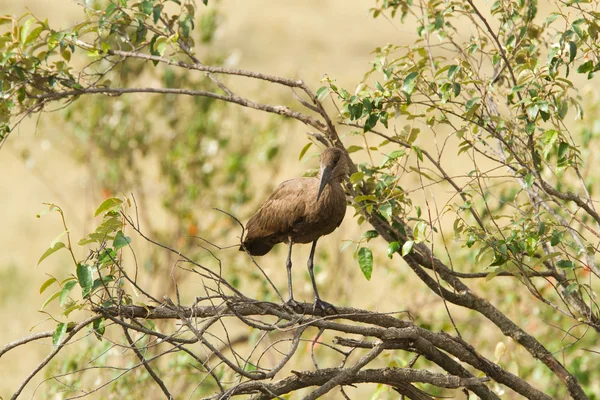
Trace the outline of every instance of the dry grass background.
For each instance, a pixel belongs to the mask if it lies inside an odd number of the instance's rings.
[[[34,216],[43,209],[42,202],[55,202],[63,207],[75,236],[80,237],[91,228],[91,216],[100,199],[97,188],[91,187],[87,171],[73,162],[60,147],[60,126],[47,114],[38,119],[29,120],[20,127],[0,153],[0,184],[5,193],[0,204],[0,220],[4,228],[0,232],[0,314],[4,322],[0,326],[0,345],[21,337],[46,316],[35,312],[48,294],[39,295],[37,289],[45,279],[44,272],[66,271],[70,267],[66,253],[52,258],[36,268],[37,260],[60,230],[58,217],[54,215],[40,220]],[[341,87],[352,88],[369,68],[370,52],[376,47],[387,43],[408,44],[417,37],[410,25],[374,20],[368,15],[369,1],[355,0],[292,0],[276,2],[267,0],[231,0],[221,3],[223,22],[215,43],[225,51],[238,53],[239,57],[238,67],[270,74],[303,79],[315,90],[324,72],[336,78]],[[373,278],[369,283],[363,278],[349,250],[332,260],[331,269],[320,275],[322,289],[324,299],[345,305],[385,311],[409,309],[418,311],[420,319],[425,320],[443,312],[441,307],[426,307],[439,303],[424,286],[411,278],[408,284],[398,286],[397,275],[377,266],[389,261],[383,256],[377,258]],[[29,10],[40,18],[48,18],[53,27],[66,27],[81,18],[81,8],[72,0],[0,0],[0,13],[20,15]],[[48,345],[32,344],[8,354],[0,362],[0,396],[8,398],[18,383],[49,351]],[[297,161],[298,152],[306,142],[306,127],[296,123],[285,124],[281,134],[287,144],[284,153],[285,165],[277,175],[277,181],[300,175],[309,165]],[[308,281],[301,285],[309,245],[294,251],[296,294],[300,299],[311,301],[311,291]],[[284,253],[280,251],[261,260],[280,288],[285,288]],[[339,248],[343,239],[357,237],[349,208],[347,219],[341,228],[319,244],[334,249]],[[264,101],[281,101],[281,94],[272,95],[268,88],[251,83],[245,91]],[[54,323],[46,323],[35,329],[52,329]],[[256,185],[265,183],[258,172]],[[493,344],[488,355],[493,358]]]

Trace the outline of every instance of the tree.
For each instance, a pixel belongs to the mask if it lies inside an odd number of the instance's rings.
[[[463,388],[482,398],[497,398],[504,389],[533,400],[567,395],[583,400],[599,389],[583,367],[594,355],[595,338],[600,329],[596,292],[600,275],[595,259],[600,220],[593,201],[595,172],[592,168],[597,131],[584,117],[595,110],[596,101],[583,102],[580,89],[600,68],[596,3],[560,1],[549,15],[539,15],[537,0],[501,1],[485,10],[473,1],[378,1],[371,10],[374,17],[416,21],[419,40],[407,48],[390,45],[376,49],[374,64],[354,91],[338,87],[333,76],[325,78],[323,87],[313,90],[302,81],[220,66],[201,63],[194,50],[196,24],[207,41],[213,28],[210,8],[176,0],[147,0],[135,3],[123,0],[97,3],[85,9],[87,19],[67,31],[54,31],[47,22],[31,18],[13,19],[2,40],[2,145],[21,118],[56,105],[73,107],[94,95],[104,95],[103,104],[134,93],[192,97],[204,117],[218,113],[225,102],[298,121],[310,127],[314,143],[336,146],[357,157],[363,151],[369,161],[351,166],[347,189],[358,222],[370,228],[353,242],[358,263],[367,280],[373,273],[375,238],[383,239],[396,274],[407,274],[405,266],[429,288],[431,298],[440,297],[446,313],[442,321],[419,324],[383,313],[340,307],[337,314],[319,314],[307,303],[297,310],[282,306],[278,290],[254,259],[245,259],[260,272],[261,297],[247,296],[215,255],[216,268],[154,239],[142,229],[134,196],[107,198],[95,212],[102,219],[97,229],[79,242],[92,250],[84,261],[76,257],[62,209],[53,203],[48,209],[61,215],[67,240],[54,243],[39,261],[64,248],[72,254],[74,272],[65,279],[50,278],[40,289],[59,287],[47,302],[58,301],[64,310],[54,331],[38,333],[3,347],[0,355],[32,340],[52,337],[54,349],[14,392],[15,399],[32,378],[87,327],[101,342],[97,345],[124,349],[138,359],[129,365],[123,356],[102,362],[100,369],[117,368],[118,375],[91,389],[92,393],[110,384],[113,392],[143,391],[146,387],[129,379],[127,372],[141,367],[167,399],[197,392],[212,399],[251,394],[257,398],[275,398],[309,387],[303,398],[317,398],[335,389],[348,396],[350,384],[379,383],[413,399],[428,397],[411,384],[427,382],[427,393],[448,394],[443,388]],[[162,300],[138,283],[136,259],[123,258],[134,240],[148,241],[155,251],[170,252],[179,271],[202,282],[204,294],[194,299],[179,290],[179,281],[174,274],[174,294]],[[289,107],[264,103],[239,95],[220,76],[237,76],[291,89]],[[63,374],[53,368],[52,378],[77,395],[91,392],[78,386],[92,378],[80,362],[91,354],[81,354]],[[498,332],[515,342],[515,351],[498,341],[494,361],[485,356],[489,346],[476,335],[488,331]],[[172,201],[190,193],[190,183],[168,166],[163,173],[172,180]],[[302,358],[298,345],[308,340],[314,366],[289,371],[291,359]],[[160,86],[147,86],[139,76],[154,65],[166,74]],[[190,227],[196,196],[195,191],[176,213]],[[193,160],[195,147],[187,142],[166,161]],[[536,329],[524,327],[525,318],[514,311],[537,308],[538,314],[525,317],[547,323]],[[122,133],[124,141],[145,141],[143,124],[137,131]],[[118,85],[111,78],[119,66],[132,73]],[[386,359],[387,354],[415,354],[410,362]],[[208,239],[197,238],[204,256],[213,254]],[[516,373],[504,359],[511,350],[518,359]],[[73,310],[86,310],[87,318],[67,322]],[[201,130],[216,140],[229,143],[216,129]],[[182,373],[174,376],[164,360],[171,358]],[[180,325],[157,325],[154,320],[178,320]],[[207,79],[193,81],[192,72],[204,72]],[[198,127],[188,135],[193,144],[199,140]],[[324,359],[340,363],[338,367],[323,368]],[[60,380],[67,376],[78,376],[77,384]],[[316,338],[308,339],[307,330],[317,328]],[[75,56],[79,54],[92,62],[82,65]],[[324,104],[329,95],[335,108],[331,111]],[[102,137],[94,138],[95,147],[103,149]],[[244,226],[231,214],[231,226]],[[313,142],[309,142],[300,154],[302,158]],[[469,25],[470,36],[459,33]],[[140,292],[147,301],[135,300]]]

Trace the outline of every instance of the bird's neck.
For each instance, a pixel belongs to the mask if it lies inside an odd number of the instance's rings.
[[[341,175],[332,175],[328,181],[326,183],[327,185],[332,184],[341,184],[341,183],[343,180],[343,175],[339,174]],[[320,181],[322,176],[321,172],[320,170],[318,174],[316,177],[317,180]]]
[[[341,186],[341,179],[337,177],[333,177],[328,181],[327,182],[325,186],[321,197],[323,198],[324,197],[329,198],[333,192],[340,190],[344,191],[343,190]]]

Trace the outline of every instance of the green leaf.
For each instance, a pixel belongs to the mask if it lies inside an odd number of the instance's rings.
[[[40,34],[44,31],[44,27],[43,26],[39,26],[32,30],[31,30],[26,39],[25,42],[26,45],[34,42],[39,38]]]
[[[154,52],[158,55],[162,57],[164,55],[167,45],[167,38],[160,36],[162,37],[158,37],[154,43]]]
[[[577,70],[578,73],[587,73],[593,70],[593,61],[589,60],[588,61],[578,67]]]
[[[420,129],[418,128],[410,128],[407,139],[407,141],[410,145],[411,144],[416,140],[420,132]]]
[[[399,149],[401,150],[395,150],[391,152],[391,153],[387,155],[387,159],[390,160],[394,160],[405,155],[405,150],[403,149]]]
[[[73,303],[73,304],[64,311],[63,311],[62,315],[63,315],[66,317],[68,317],[70,313],[71,313],[76,310],[81,309],[83,305],[78,303]]]
[[[510,94],[513,94],[521,91],[525,89],[525,85],[518,85],[511,88]]]
[[[545,144],[543,151],[543,158],[547,158],[554,145],[554,144],[558,138],[559,132],[555,130],[551,129],[546,131],[545,132],[542,139]]]
[[[398,252],[399,249],[400,251],[400,246],[399,242],[395,241],[394,242],[390,242],[387,249],[387,254],[388,258],[392,259],[394,254]]]
[[[316,93],[316,97],[318,101],[322,101],[329,93],[329,89],[327,86],[323,86],[319,88]]]
[[[71,52],[67,49],[65,49],[65,50],[61,52],[61,56],[68,62],[70,61],[71,57]]]
[[[163,6],[162,5],[158,5],[153,8],[153,13],[152,11],[153,17],[153,22],[156,24],[160,18]]]
[[[46,300],[42,305],[40,309],[41,310],[45,308],[45,306],[46,306],[55,299],[61,294],[61,291],[57,291]]]
[[[575,33],[579,36],[580,39],[584,39],[584,34],[582,30],[579,26],[579,25],[576,20],[571,26],[571,27]]]
[[[87,244],[93,243],[95,242],[99,243],[103,243],[105,241],[110,239],[114,239],[114,236],[110,235],[106,232],[104,233],[92,233],[87,236],[88,237],[83,238],[78,241],[78,245],[83,246]]]
[[[181,35],[185,38],[188,38],[193,27],[192,26],[193,22],[190,15],[188,15],[185,19],[181,20],[180,18],[179,22],[179,26],[181,31]]]
[[[69,232],[70,231],[66,230],[61,233],[51,242],[50,247],[54,247],[60,240],[63,236]]]
[[[406,241],[402,247],[402,255],[403,257],[409,254],[412,250],[414,245],[414,241],[410,240],[408,241]]]
[[[54,333],[52,337],[53,347],[58,347],[61,343],[67,331],[67,324],[63,323],[59,323],[56,328]]]
[[[20,35],[20,39],[21,45],[25,43],[29,33],[31,26],[35,21],[35,19],[31,18],[24,22],[23,26],[21,28]]]
[[[386,202],[386,203],[380,205],[379,207],[379,211],[383,217],[390,221],[393,213],[393,208],[391,203],[390,202]]]
[[[402,88],[401,91],[410,96],[413,92],[416,85],[416,79],[418,76],[418,72],[413,72],[408,75],[405,78],[403,82]]]
[[[65,284],[60,292],[59,301],[60,306],[63,306],[66,300],[69,293],[77,283],[77,280],[72,280],[70,281],[69,281]]]
[[[543,263],[556,257],[562,255],[562,253],[560,252],[551,252],[553,253],[546,254],[546,255],[539,259],[532,258],[533,264],[533,266],[536,266],[544,264]]]
[[[364,128],[364,132],[370,131],[373,127],[374,128],[378,120],[379,119],[377,114],[370,114],[366,121],[365,120]]]
[[[562,239],[563,233],[564,232],[557,231],[553,231],[551,236],[551,240],[550,242],[552,246],[555,246],[559,244]]]
[[[356,120],[360,118],[361,118],[363,111],[363,107],[362,103],[358,103],[354,104],[348,104],[347,107],[351,120]]]
[[[469,248],[471,248],[475,242],[477,238],[475,235],[476,234],[470,233],[468,237],[466,242],[466,246]]]
[[[416,243],[420,243],[425,241],[426,239],[426,232],[427,224],[423,221],[419,221],[415,226],[413,232],[414,239]]]
[[[387,129],[388,127],[388,113],[385,111],[381,111],[379,115],[379,120]]]
[[[118,198],[113,197],[107,199],[99,206],[94,215],[95,216],[97,216],[102,213],[106,211],[114,209],[121,205],[123,202],[122,200]]]
[[[487,282],[491,280],[500,274],[503,270],[502,268],[494,267],[493,267],[489,269],[493,270],[492,271],[486,275],[485,281]]]
[[[360,268],[364,275],[367,280],[370,280],[371,278],[373,266],[373,258],[372,253],[370,249],[366,247],[361,247],[358,252],[358,260]]]
[[[498,253],[495,253],[494,258],[491,263],[490,266],[500,266],[504,264],[508,261],[504,256]]]
[[[95,232],[89,234],[78,242],[79,245],[83,245],[94,242],[103,243],[104,241],[111,240],[115,238],[114,234],[118,231],[122,229],[123,225],[122,219],[117,215],[113,215],[107,218],[105,215],[103,222],[96,228]]]
[[[539,107],[537,104],[533,104],[526,108],[528,117],[532,120],[533,120],[536,118],[539,111]]]
[[[149,15],[152,13],[153,9],[153,1],[151,0],[143,0],[140,5],[140,9],[144,14]]]
[[[84,264],[79,263],[77,266],[77,277],[80,285],[82,289],[82,297],[87,298],[91,292],[93,281],[92,274],[92,270],[91,266]]]
[[[95,320],[92,324],[92,329],[98,339],[101,339],[105,332],[104,318],[102,318]]]
[[[348,147],[347,152],[350,154],[358,151],[363,150],[363,146],[352,145]]]
[[[308,150],[312,145],[313,144],[312,142],[308,142],[302,149],[299,155],[298,161],[299,160],[301,160],[304,156]]]
[[[455,82],[454,84],[453,82],[453,92],[455,97],[458,97],[460,95],[461,91],[461,85],[459,83]]]
[[[547,17],[545,21],[545,25],[548,26],[558,18],[558,17],[562,15],[556,12],[553,12]]]
[[[340,249],[340,253],[341,253],[347,249],[350,246],[354,243],[352,240],[346,240],[344,244],[342,245]]]
[[[131,238],[124,235],[122,231],[118,231],[114,240],[113,245],[114,249],[117,250],[126,246],[131,242]]]
[[[579,290],[580,285],[576,282],[574,282],[567,286],[567,287],[565,290],[565,294],[566,296],[571,295],[578,292]]]
[[[117,10],[118,5],[114,3],[110,3],[105,10],[105,17],[108,18]]]
[[[423,157],[422,152],[420,148],[416,146],[412,146],[412,148],[416,151],[418,159],[421,161],[423,161]]]
[[[566,155],[568,148],[569,150],[569,146],[567,143],[563,142],[562,141],[559,145],[558,150],[558,158],[560,159],[564,159]]]
[[[467,101],[467,102],[465,105],[466,110],[468,111],[472,109],[475,105],[479,103],[480,99],[479,97],[475,97],[471,99]]]
[[[356,184],[361,182],[364,176],[364,173],[359,171],[354,173],[353,173],[350,178],[350,183],[352,184]]]
[[[378,232],[375,230],[368,230],[370,231],[366,231],[362,236],[364,238],[368,240],[375,238],[379,236]]]
[[[103,276],[101,280],[99,279],[95,279],[92,286],[91,291],[92,293],[99,288],[102,287],[115,280],[115,277],[111,275],[105,275],[107,276]]]
[[[158,34],[154,34],[149,44],[150,50],[150,54],[156,56],[158,56],[159,55],[155,47],[156,42],[159,37]],[[156,66],[158,65],[158,60],[152,60],[153,65]]]
[[[38,266],[42,261],[55,252],[61,249],[66,247],[64,243],[62,242],[57,242],[46,250],[42,256],[40,258],[37,263]]]
[[[568,111],[568,103],[567,101],[563,101],[562,103],[561,101],[558,110],[558,115],[561,120],[564,119]]]
[[[453,80],[456,73],[460,70],[460,66],[458,65],[453,65],[449,67],[448,72],[448,78],[449,80]]]
[[[536,125],[535,123],[530,121],[526,125],[525,130],[528,135],[533,135],[535,131],[536,127]]]
[[[58,281],[55,279],[57,278],[51,277],[42,284],[39,290],[40,294],[44,292],[49,286]]]
[[[573,262],[569,260],[561,260],[557,262],[557,266],[560,268],[565,269],[573,269],[575,266]]]
[[[572,41],[569,41],[569,62],[571,62],[575,59],[577,52],[577,48],[576,44]]]

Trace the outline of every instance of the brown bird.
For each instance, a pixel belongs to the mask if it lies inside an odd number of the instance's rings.
[[[320,237],[331,233],[340,225],[345,215],[346,207],[346,199],[341,183],[347,172],[347,165],[345,153],[337,148],[328,148],[320,155],[320,170],[317,177],[291,179],[280,184],[261,206],[254,216],[252,216],[247,225],[247,234],[240,248],[255,256],[261,256],[267,254],[275,244],[283,242],[288,243],[289,247],[286,265],[288,277],[289,304],[293,306],[297,305],[293,297],[291,271],[292,264],[291,260],[292,246],[296,243],[306,243],[313,242],[308,262],[308,268],[315,295],[315,308],[320,308],[324,311],[328,308],[335,309],[332,305],[320,299],[314,277],[313,262],[317,241]]]

